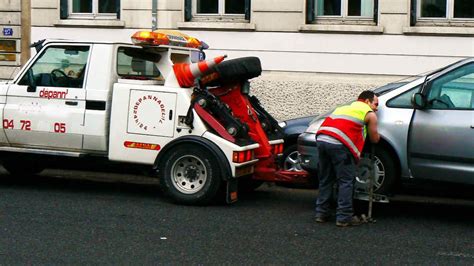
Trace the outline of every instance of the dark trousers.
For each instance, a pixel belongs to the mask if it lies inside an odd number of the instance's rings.
[[[354,157],[346,146],[317,141],[319,156],[319,195],[316,202],[316,217],[325,217],[329,216],[329,207],[332,196],[334,185],[337,181],[338,194],[337,199],[336,220],[343,222],[351,220],[353,213],[353,206],[352,202],[353,192],[353,186],[356,175],[356,166]]]

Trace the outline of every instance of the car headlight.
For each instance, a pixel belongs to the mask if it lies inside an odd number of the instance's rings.
[[[320,127],[323,122],[324,122],[325,118],[320,118],[320,119],[313,121],[306,130],[305,132],[308,133],[313,133],[315,134]]]

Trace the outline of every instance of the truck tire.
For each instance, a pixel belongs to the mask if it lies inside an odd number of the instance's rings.
[[[221,170],[217,159],[209,150],[199,145],[183,144],[172,149],[167,155],[166,161],[162,165],[162,184],[165,191],[175,202],[183,204],[196,205],[201,205],[206,204],[213,200],[217,194],[221,183]]]
[[[2,160],[2,164],[5,169],[12,175],[33,175],[38,174],[44,170],[44,167],[42,166],[40,161],[26,158],[18,157],[13,157],[15,158],[3,159]]]

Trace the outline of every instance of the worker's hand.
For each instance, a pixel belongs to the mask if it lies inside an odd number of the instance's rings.
[[[371,142],[374,143],[378,143],[380,139],[380,136],[378,132],[377,126],[378,120],[376,115],[375,112],[368,112],[365,118],[366,125],[367,123],[368,134]]]

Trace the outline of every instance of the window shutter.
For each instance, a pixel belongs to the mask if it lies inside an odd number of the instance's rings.
[[[307,0],[306,3],[306,23],[312,23],[315,19],[315,0]]]
[[[60,0],[60,19],[67,19],[68,15],[68,0]]]
[[[185,0],[185,8],[184,6],[185,10],[184,9],[185,13],[185,21],[191,21],[192,17],[192,8],[191,1],[193,0]]]
[[[415,26],[416,24],[417,15],[417,11],[416,7],[417,5],[416,0],[411,0],[410,13],[410,26]]]
[[[245,5],[244,9],[245,15],[245,20],[249,20],[250,21],[251,8],[251,4],[250,0],[245,0]]]
[[[379,1],[378,0],[374,0],[374,21],[377,26],[378,24],[378,14],[379,12],[378,13],[379,7],[378,9],[379,5]]]
[[[120,14],[121,16],[120,12],[121,14],[120,0],[115,0],[116,2],[116,9],[117,19],[120,19]]]

